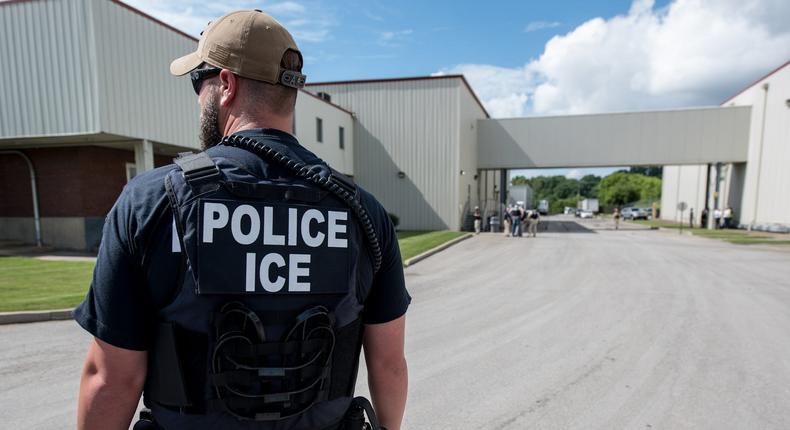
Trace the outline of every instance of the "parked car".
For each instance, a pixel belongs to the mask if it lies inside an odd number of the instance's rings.
[[[586,210],[580,210],[578,214],[579,217],[583,219],[592,219],[594,215],[592,211]]]
[[[652,219],[652,208],[640,208],[641,213],[645,214],[644,215],[644,219],[648,220]]]
[[[646,220],[650,217],[652,212],[650,209],[642,208],[626,207],[621,210],[621,217],[625,220],[631,220],[642,219]]]

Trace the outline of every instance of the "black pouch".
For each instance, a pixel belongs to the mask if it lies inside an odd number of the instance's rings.
[[[352,400],[351,404],[343,419],[342,424],[339,430],[386,430],[386,428],[380,426],[376,415],[370,402],[365,397],[357,397]],[[365,422],[365,417],[366,413],[370,423]]]

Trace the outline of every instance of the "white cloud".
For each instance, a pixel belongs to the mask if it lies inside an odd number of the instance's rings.
[[[413,29],[403,29],[405,30],[391,31],[383,31],[379,33],[378,41],[379,45],[383,46],[392,47],[400,46],[402,42],[408,38],[413,33]]]
[[[305,12],[305,7],[301,4],[291,1],[284,1],[286,2],[266,4],[265,5],[263,10],[268,13],[277,15],[284,14],[301,14]]]
[[[561,25],[561,23],[556,21],[535,21],[528,23],[523,32],[532,32],[546,29],[555,28]]]
[[[462,64],[451,68],[443,69],[432,75],[463,74],[471,84],[477,94],[481,97],[485,107],[492,116],[497,118],[522,116],[526,113],[525,108],[529,93],[534,86],[534,82],[530,73],[523,68],[506,68],[489,65]]]
[[[790,2],[783,0],[677,0],[662,8],[655,8],[652,0],[635,0],[627,14],[608,19],[593,18],[565,34],[553,37],[546,45],[542,54],[521,67],[505,68],[487,65],[464,64],[444,69],[439,73],[464,73],[493,116],[509,116],[516,112],[544,114],[561,113],[582,113],[716,104],[762,74],[790,58]]]
[[[582,170],[578,169],[572,169],[566,173],[565,176],[568,179],[574,179],[578,180],[582,178],[584,176],[584,172]]]

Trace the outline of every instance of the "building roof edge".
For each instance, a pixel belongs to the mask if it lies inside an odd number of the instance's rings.
[[[754,81],[720,103],[720,105],[723,105],[730,101],[741,94],[745,92],[760,82],[764,80],[777,72],[790,65],[790,59],[783,64],[764,75]]]
[[[346,85],[379,83],[398,82],[413,81],[447,79],[460,79],[484,113],[487,119],[491,117],[474,91],[469,84],[464,75],[460,74],[453,74],[451,75],[425,76],[420,76],[393,78],[373,79],[348,80],[311,83],[306,84],[306,86]]]

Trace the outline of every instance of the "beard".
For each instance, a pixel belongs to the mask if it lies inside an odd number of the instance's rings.
[[[205,150],[218,144],[221,140],[223,136],[220,131],[219,122],[218,96],[214,88],[210,88],[213,90],[209,93],[205,104],[200,115],[200,130],[199,137],[201,145],[201,149]]]

